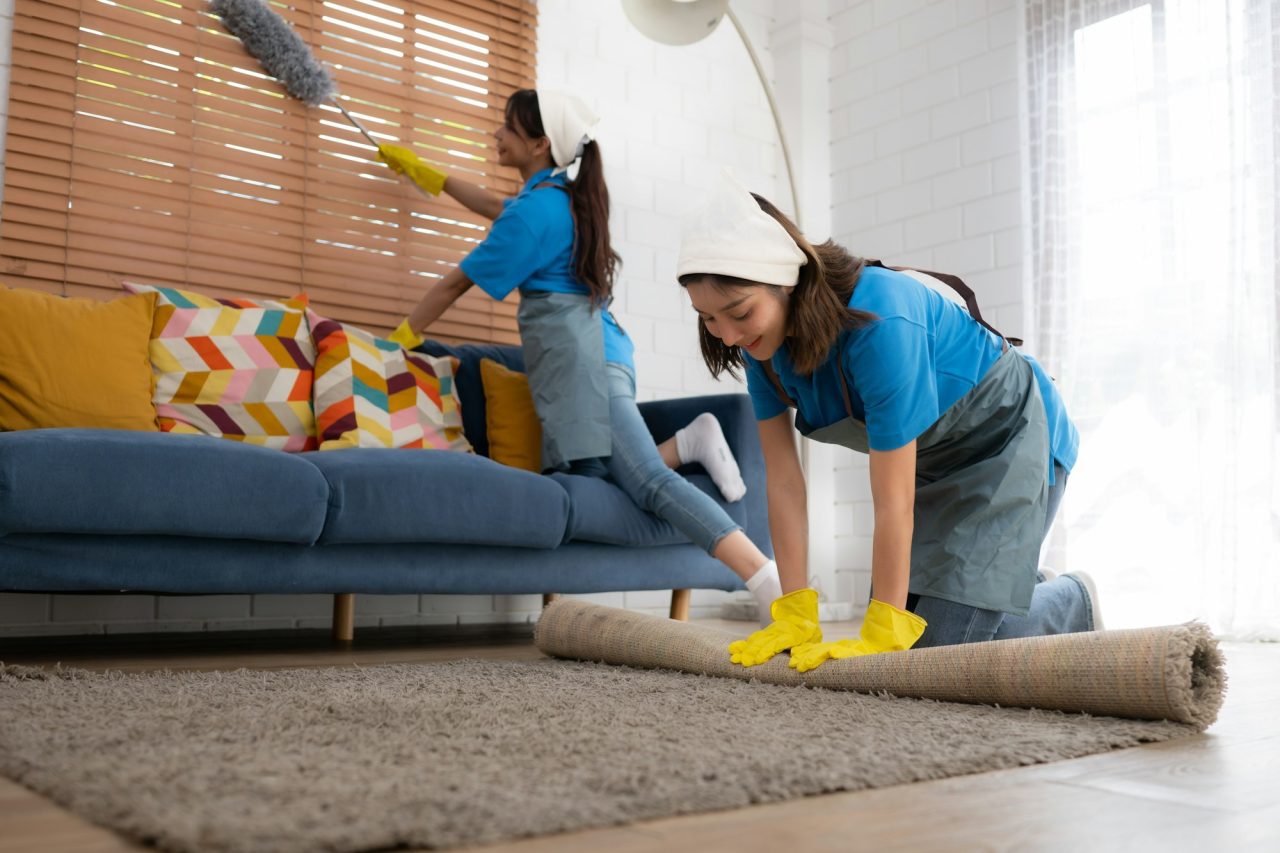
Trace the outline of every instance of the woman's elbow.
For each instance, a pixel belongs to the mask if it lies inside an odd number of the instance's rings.
[[[451,297],[451,301],[455,300],[461,296],[473,286],[474,282],[467,277],[460,268],[456,270],[454,275],[448,276],[441,282],[441,286],[445,289],[446,293]]]

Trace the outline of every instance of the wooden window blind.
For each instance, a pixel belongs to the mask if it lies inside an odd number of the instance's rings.
[[[0,215],[0,261],[5,283],[84,297],[114,298],[124,280],[184,287],[212,295],[282,298],[305,291],[320,314],[375,330],[391,329],[416,304],[427,284],[453,267],[486,233],[487,222],[447,197],[428,198],[377,160],[374,149],[331,104],[312,108],[290,97],[207,9],[207,0],[17,0],[15,12],[3,206]],[[510,91],[534,85],[536,6],[529,0],[292,0],[271,5],[329,67],[344,104],[376,137],[413,148],[423,159],[505,195],[519,190],[518,177],[497,173],[492,137]],[[513,304],[498,303],[473,288],[431,328],[433,338],[517,342]]]

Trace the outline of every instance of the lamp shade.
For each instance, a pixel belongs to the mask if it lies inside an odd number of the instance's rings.
[[[729,0],[622,0],[623,11],[633,26],[651,40],[668,45],[685,45],[694,43],[708,36],[717,26],[728,10]]]

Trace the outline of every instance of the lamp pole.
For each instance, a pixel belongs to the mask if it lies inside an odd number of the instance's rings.
[[[751,41],[739,19],[732,9],[728,7],[725,14],[733,25],[754,66],[769,105],[782,151],[792,202],[794,219],[800,231],[804,233],[800,199],[797,188],[797,183],[783,122],[779,113],[773,90]]]

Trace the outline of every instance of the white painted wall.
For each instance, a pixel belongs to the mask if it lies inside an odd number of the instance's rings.
[[[797,171],[804,228],[812,239],[832,237],[856,253],[960,274],[975,288],[986,316],[1007,335],[1023,333],[1016,3],[1007,0],[734,0],[734,5],[776,89]],[[794,212],[768,105],[747,55],[728,21],[702,43],[679,48],[652,44],[630,29],[617,2],[598,0],[539,0],[539,83],[577,91],[605,117],[600,136],[614,206],[612,230],[625,264],[614,309],[636,341],[641,400],[737,390],[737,384],[712,382],[697,351],[694,319],[673,277],[680,217],[722,163],[730,164],[742,181]],[[48,596],[0,594],[0,635],[327,627],[330,611],[329,596]],[[839,449],[813,448],[810,496],[814,530],[813,567],[830,599],[862,605],[868,597],[872,517],[865,458]],[[526,621],[537,616],[538,596],[409,596],[357,596],[358,626]],[[642,592],[589,597],[605,604],[665,613],[667,593]],[[0,79],[7,94],[13,0],[0,0]],[[700,590],[693,599],[694,615],[714,614],[725,594]]]
[[[1022,336],[1025,327],[1022,265],[1018,63],[1018,15],[1016,0],[830,0],[830,18],[834,43],[831,87],[832,237],[858,255],[959,274],[975,291],[984,316],[1006,335]],[[868,599],[873,514],[864,455],[838,449],[835,455],[835,538],[837,597],[861,605]]]

